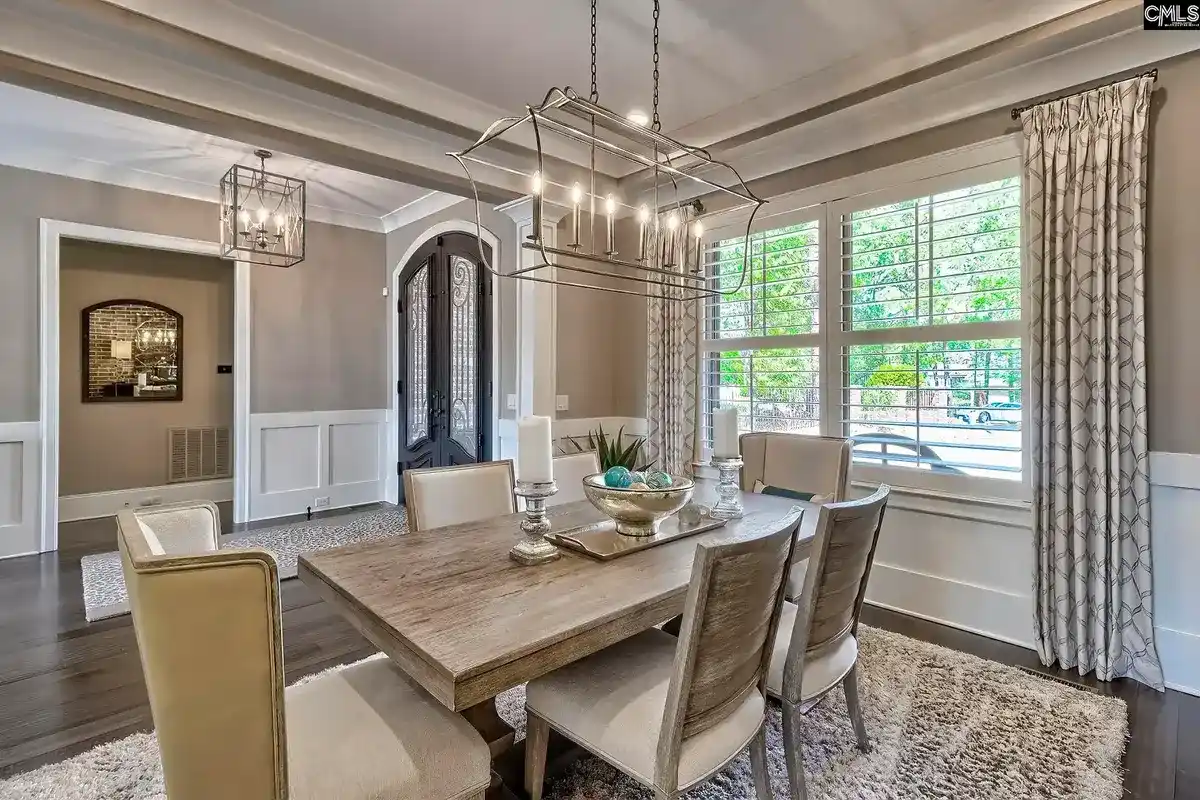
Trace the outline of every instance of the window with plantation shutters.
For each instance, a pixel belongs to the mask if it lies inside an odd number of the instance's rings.
[[[866,197],[836,212],[839,235],[840,383],[843,434],[853,439],[855,461],[881,466],[906,466],[951,475],[1020,479],[1022,468],[1022,410],[1020,181],[1015,176],[1004,177],[855,209],[871,199]]]
[[[1024,498],[1025,424],[1021,194],[1018,159],[1007,157],[985,165],[939,173],[937,160],[926,161],[931,176],[866,191],[757,222],[747,238],[744,224],[713,225],[705,263],[710,286],[725,293],[705,302],[700,439],[704,456],[711,444],[711,412],[724,405],[738,408],[740,429],[847,436],[853,440],[855,478],[986,496]]]

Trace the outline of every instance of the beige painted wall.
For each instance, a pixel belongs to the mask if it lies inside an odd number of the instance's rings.
[[[291,269],[252,268],[251,411],[256,412],[382,408],[387,403],[385,317],[387,303],[380,291],[385,283],[385,235],[311,223],[308,235],[309,259]],[[198,239],[213,239],[216,229],[216,205],[193,200],[0,166],[0,351],[0,422],[38,420],[38,251],[39,219],[46,218]]]
[[[167,483],[167,428],[175,426],[230,426],[233,420],[233,374],[217,375],[216,366],[233,362],[234,280],[232,264],[218,258],[82,242],[64,242],[61,253],[60,300],[61,349],[59,486],[61,495],[160,486]],[[183,399],[178,402],[83,403],[81,399],[81,311],[92,304],[122,298],[147,300],[168,306],[183,315]]]
[[[507,410],[505,400],[508,394],[515,394],[517,390],[517,336],[516,321],[517,281],[512,279],[495,279],[493,285],[497,303],[495,323],[498,329],[498,341],[493,342],[493,357],[500,360],[500,386],[495,388],[499,395],[500,416],[506,418],[515,418],[515,411]],[[411,246],[425,242],[425,232],[437,224],[450,221],[464,221],[463,232],[475,233],[475,203],[465,200],[455,205],[390,232],[386,238],[387,284],[391,282],[391,273],[400,263]],[[494,265],[502,274],[515,270],[518,250],[516,223],[508,215],[485,206],[480,206],[480,220],[484,228],[496,236],[499,242],[499,252],[493,255]]]
[[[557,290],[557,359],[556,392],[569,397],[569,410],[556,413],[559,418],[581,418],[615,416],[645,416],[646,324],[646,303],[643,297],[579,288],[560,286]],[[640,290],[639,283],[559,270],[559,279],[597,286]],[[627,254],[636,252],[637,222],[627,219],[618,221],[616,235],[618,253]],[[558,237],[560,243],[570,243],[572,220],[569,214],[559,222]],[[581,214],[581,229],[588,230],[587,214]],[[597,265],[580,261],[579,266],[595,270]]]

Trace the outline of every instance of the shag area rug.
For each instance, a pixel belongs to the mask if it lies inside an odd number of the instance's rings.
[[[297,557],[302,553],[317,552],[355,543],[376,540],[408,532],[407,515],[403,505],[383,510],[297,522],[258,530],[222,539],[221,548],[261,548],[273,553],[277,562],[280,580],[297,576]],[[129,613],[128,600],[119,553],[115,551],[82,557],[81,561],[82,579],[86,619],[90,622]]]
[[[861,627],[860,688],[872,753],[858,752],[840,688],[809,712],[804,733],[805,763],[810,797],[849,800],[905,798],[953,798],[957,800],[1011,800],[1018,798],[1117,800],[1122,796],[1121,758],[1127,735],[1126,703],[1024,673],[1016,669],[892,633]],[[64,762],[40,768],[0,783],[0,800],[165,800],[154,734],[145,732],[106,744]],[[597,759],[587,757],[547,784],[547,796],[553,800],[648,799],[653,794]],[[747,755],[743,754],[714,779],[688,793],[689,800],[749,800],[754,797]],[[769,764],[775,796],[788,797],[778,703],[769,704]],[[499,713],[524,735],[524,688],[507,691],[498,700]]]

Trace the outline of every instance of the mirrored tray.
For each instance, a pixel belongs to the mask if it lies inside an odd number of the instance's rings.
[[[676,515],[663,520],[658,533],[652,536],[627,536],[616,533],[614,520],[609,519],[559,531],[551,531],[544,536],[556,545],[576,551],[601,561],[607,561],[678,539],[713,530],[724,526],[726,521],[705,516],[695,525],[685,525]]]

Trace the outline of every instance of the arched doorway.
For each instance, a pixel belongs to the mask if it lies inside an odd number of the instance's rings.
[[[398,367],[399,416],[398,471],[415,468],[468,464],[491,459],[491,427],[492,311],[490,274],[479,262],[479,243],[473,235],[447,232],[428,241],[413,254],[400,273],[398,305],[399,362]],[[484,244],[485,257],[492,259],[491,248]],[[399,499],[403,502],[403,483],[399,483]]]

